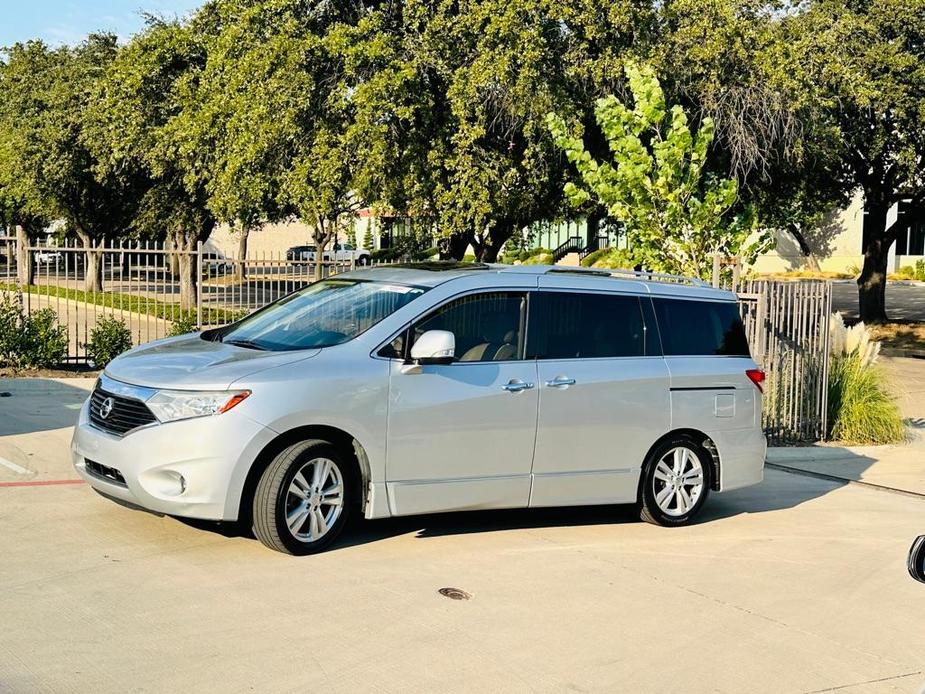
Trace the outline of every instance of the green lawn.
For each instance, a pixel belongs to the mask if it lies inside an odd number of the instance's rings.
[[[151,316],[169,321],[177,321],[183,318],[196,320],[196,309],[184,310],[178,304],[140,296],[115,292],[94,292],[51,285],[29,285],[20,289],[25,293],[63,299]],[[202,318],[204,325],[218,325],[232,322],[241,316],[241,310],[221,309],[203,306]],[[10,283],[0,283],[0,289],[15,292],[20,287]]]

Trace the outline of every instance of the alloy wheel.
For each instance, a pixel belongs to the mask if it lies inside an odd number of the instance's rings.
[[[333,461],[327,458],[315,458],[305,463],[294,476],[287,490],[286,505],[286,524],[291,534],[298,540],[305,543],[318,541],[325,536],[343,512],[344,494],[344,484],[342,472]]]
[[[704,489],[704,471],[699,457],[691,449],[681,446],[669,450],[656,465],[652,480],[655,501],[661,511],[668,516],[675,517],[686,515],[695,507]]]

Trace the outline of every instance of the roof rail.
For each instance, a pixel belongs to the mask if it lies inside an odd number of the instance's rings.
[[[709,283],[701,279],[672,274],[647,271],[639,271],[616,268],[583,268],[567,266],[554,266],[548,266],[547,273],[563,273],[586,274],[619,278],[624,276],[647,281],[689,285],[700,287],[712,287]]]

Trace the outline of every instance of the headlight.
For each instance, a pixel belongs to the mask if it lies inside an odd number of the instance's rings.
[[[244,400],[252,393],[248,390],[235,391],[201,392],[160,390],[145,402],[160,422],[166,422],[213,415],[228,411]]]

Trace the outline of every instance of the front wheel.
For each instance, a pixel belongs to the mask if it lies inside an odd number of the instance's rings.
[[[370,256],[363,255],[358,257],[356,261],[356,265],[361,266],[368,266],[370,263]]]
[[[708,497],[712,479],[711,455],[705,448],[689,437],[677,436],[665,441],[653,450],[645,464],[642,481],[640,517],[647,522],[663,526],[679,526],[688,524],[699,514]]]
[[[289,554],[302,555],[323,551],[331,545],[343,528],[349,516],[356,486],[352,476],[352,468],[339,450],[329,442],[318,440],[308,440],[289,447],[278,454],[263,473],[255,491],[253,506],[253,527],[255,536],[269,548]]]

